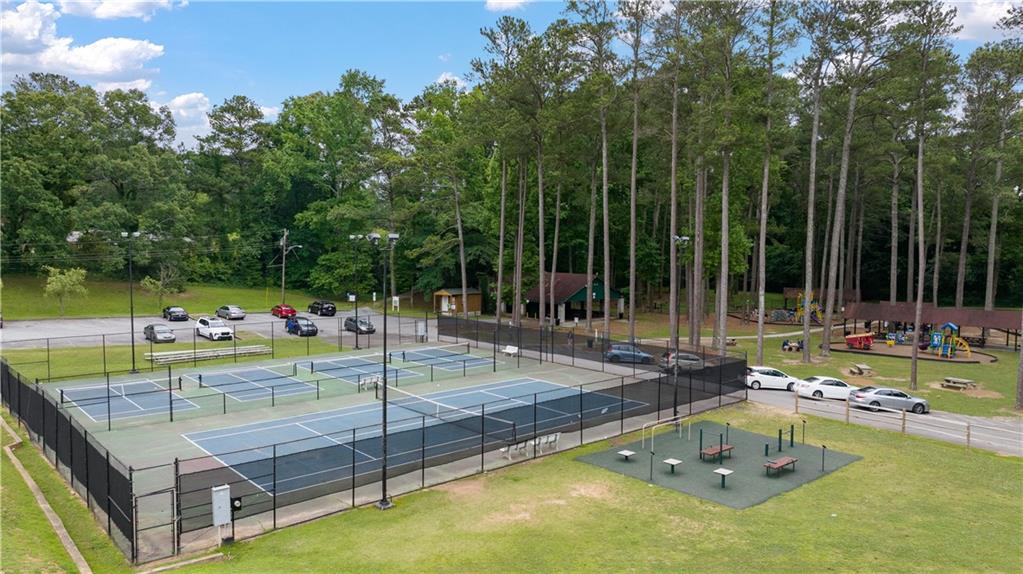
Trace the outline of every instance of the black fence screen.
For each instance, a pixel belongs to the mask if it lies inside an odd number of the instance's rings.
[[[135,560],[135,533],[132,511],[133,490],[130,470],[118,461],[36,385],[28,382],[4,360],[0,360],[0,393],[3,403],[22,426],[27,429],[31,438],[83,499],[118,546],[130,559]]]

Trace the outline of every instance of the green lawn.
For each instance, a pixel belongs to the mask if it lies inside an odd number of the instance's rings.
[[[820,341],[820,333],[812,339],[812,365],[800,363],[801,354],[781,351],[781,339],[765,339],[765,364],[797,377],[816,375],[836,376],[856,385],[874,384],[901,388],[927,399],[933,409],[980,416],[1019,416],[1023,413],[1013,410],[1019,354],[1006,351],[983,351],[998,357],[998,362],[973,364],[918,360],[918,374],[919,388],[914,391],[909,389],[911,363],[909,359],[879,355],[869,355],[835,352],[828,358],[820,357],[817,347]],[[947,376],[974,379],[980,386],[980,392],[965,392],[941,388],[939,383]],[[842,370],[847,369],[854,363],[866,363],[875,369],[875,376],[867,378],[851,376]],[[749,364],[755,364],[756,352],[756,340],[740,340],[736,349],[747,351]]]
[[[76,571],[73,564],[24,484],[4,456],[2,532],[3,570],[7,572],[39,572]],[[133,571],[128,562],[100,526],[82,500],[71,492],[67,484],[50,463],[42,457],[37,447],[29,442],[25,432],[17,428],[15,420],[4,410],[3,419],[17,430],[24,444],[16,451],[18,459],[34,479],[94,572],[113,573]],[[8,498],[9,494],[13,499],[13,505]]]
[[[0,554],[5,572],[50,572],[75,571],[74,563],[64,549],[28,487],[6,455],[0,452],[0,475],[4,476],[0,489]],[[1,430],[4,446],[14,441],[7,432]],[[23,445],[19,449],[30,448]]]
[[[250,311],[266,311],[279,302],[280,293],[279,288],[249,288],[214,285],[189,285],[185,292],[166,296],[163,305],[181,305],[192,314],[211,313],[219,306],[227,303],[236,304]],[[2,310],[6,320],[53,318],[60,316],[57,300],[44,297],[45,277],[26,275],[5,275],[3,279]],[[127,281],[87,280],[88,296],[71,299],[65,310],[65,317],[112,317],[129,315],[129,290]],[[136,314],[158,315],[162,310],[156,297],[141,289],[137,283],[134,292]],[[301,309],[316,297],[303,292],[290,290],[286,293],[288,302]]]
[[[370,506],[225,547],[229,560],[186,569],[195,572],[267,572],[292,570],[298,565],[307,572],[666,572],[689,571],[738,572],[934,572],[1019,572],[1023,567],[1018,537],[1023,525],[1020,509],[1023,461],[924,439],[809,417],[807,441],[861,456],[863,460],[745,511],[732,509],[576,461],[575,456],[609,448],[608,441],[401,497],[396,508],[383,513]],[[711,413],[704,417],[768,435],[800,419],[747,404]],[[813,472],[811,463],[799,471]],[[619,438],[621,444],[638,437]]]

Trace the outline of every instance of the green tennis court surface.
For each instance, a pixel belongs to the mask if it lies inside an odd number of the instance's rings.
[[[675,429],[657,434],[653,442],[654,453],[651,458],[651,439],[615,446],[607,450],[578,457],[577,460],[668,488],[735,508],[747,508],[829,474],[861,458],[857,456],[798,442],[800,429],[796,428],[796,441],[790,447],[789,426],[783,429],[782,451],[778,450],[778,435],[771,437],[706,421],[691,424],[684,423],[680,432]],[[724,454],[720,462],[717,456],[701,460],[700,434],[703,430],[703,448],[714,447],[722,443],[732,445],[731,456]],[[794,469],[790,466],[766,474],[765,462],[787,456],[797,458]],[[722,488],[722,476],[714,472],[721,467],[730,471]],[[670,465],[662,462],[669,459],[680,460],[672,474]],[[635,452],[627,458],[618,453],[624,450]],[[764,456],[765,445],[768,445],[769,454]]]

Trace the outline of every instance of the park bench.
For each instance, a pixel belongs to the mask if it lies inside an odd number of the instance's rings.
[[[146,359],[156,364],[162,365],[200,360],[208,360],[240,356],[246,356],[272,353],[272,349],[265,345],[250,345],[244,346],[227,348],[205,349],[188,350],[157,352],[148,352],[144,354]]]
[[[500,452],[505,455],[508,460],[512,459],[513,455],[518,454],[526,454],[528,445],[528,441],[523,441],[518,443],[501,448]]]
[[[729,444],[725,444],[721,445],[717,445],[705,448],[699,452],[701,460],[712,460],[717,457],[721,456],[725,453],[728,453],[729,458],[731,458],[731,453],[734,447]]]
[[[869,376],[873,374],[873,369],[869,365],[863,364],[853,364],[851,369],[850,369],[853,374],[863,376]]]
[[[508,345],[501,351],[505,356],[514,357],[518,356],[521,352],[517,346]]]
[[[976,388],[976,382],[972,380],[968,379],[953,377],[945,377],[943,382],[940,385],[945,388],[950,388],[958,390],[963,390],[971,388]]]
[[[769,477],[771,470],[775,470],[779,475],[785,466],[791,466],[794,472],[796,462],[798,461],[798,458],[788,456],[785,456],[764,462],[765,472]]]
[[[360,391],[364,391],[373,390],[380,385],[381,381],[381,375],[371,375],[359,378],[358,385]]]

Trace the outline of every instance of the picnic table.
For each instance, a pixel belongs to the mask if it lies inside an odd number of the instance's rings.
[[[627,449],[619,451],[616,453],[624,457],[625,461],[629,461],[630,457],[636,454],[635,452]]]
[[[765,472],[770,477],[770,470],[775,470],[776,474],[780,474],[783,469],[787,466],[791,466],[794,472],[796,462],[798,462],[798,458],[788,456],[785,456],[764,462]]]
[[[869,365],[863,364],[854,364],[850,370],[854,375],[868,376],[872,374],[873,370]]]
[[[677,459],[673,458],[670,458],[663,460],[663,463],[667,464],[670,468],[672,474],[676,473],[675,472],[675,467],[684,461]]]
[[[942,387],[947,388],[953,388],[959,390],[964,390],[970,388],[976,388],[976,382],[970,379],[967,379],[949,376],[944,378],[944,380],[941,384]]]
[[[705,448],[699,452],[701,460],[706,460],[721,456],[727,452],[730,459],[732,457],[731,453],[734,447],[729,444],[725,444],[721,445],[717,445]]]

